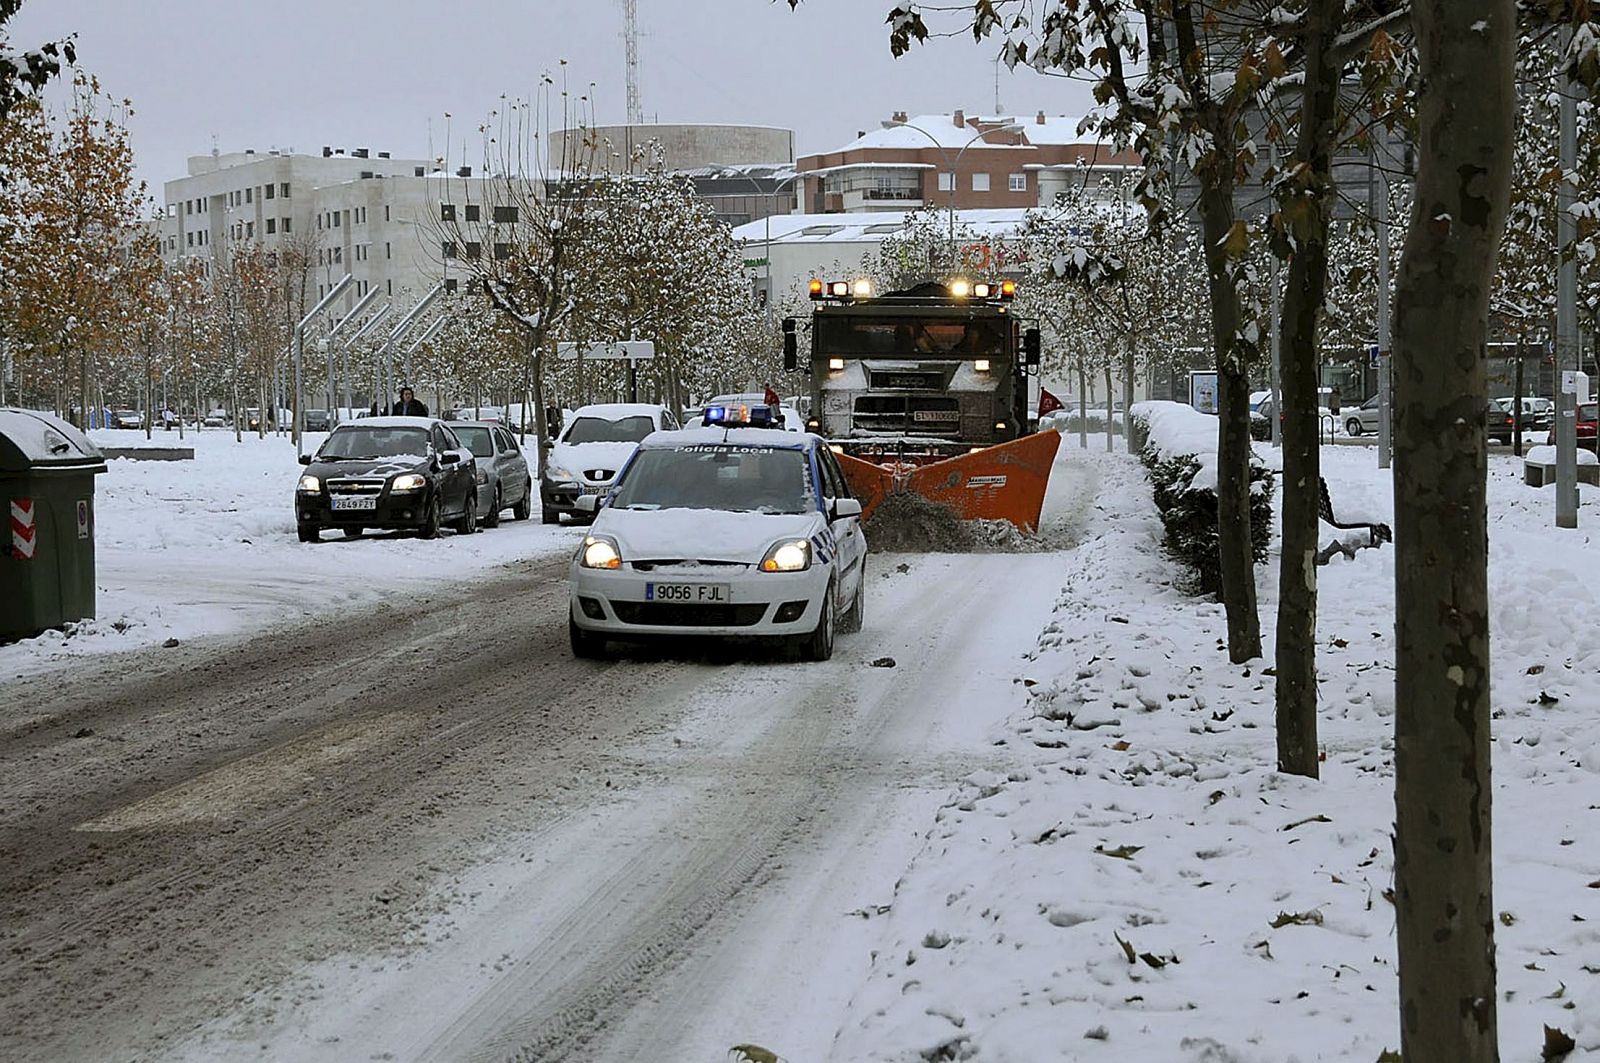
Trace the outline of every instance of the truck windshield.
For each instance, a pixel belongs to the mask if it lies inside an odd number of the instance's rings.
[[[866,316],[818,316],[815,324],[816,334],[815,349],[818,355],[867,358],[970,357],[1003,354],[1008,348],[1007,340],[1012,326],[1012,319],[940,319]]]
[[[811,509],[807,458],[803,451],[761,447],[708,445],[679,449],[647,449],[640,452],[628,469],[612,504],[615,508],[649,510],[679,508],[784,514],[799,514]]]

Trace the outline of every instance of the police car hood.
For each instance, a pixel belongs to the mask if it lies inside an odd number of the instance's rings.
[[[551,467],[563,469],[580,475],[584,470],[599,469],[620,470],[639,445],[633,442],[591,442],[578,444],[556,443],[550,451],[549,462]]]
[[[750,513],[697,509],[629,510],[607,508],[600,511],[591,533],[616,538],[625,562],[673,560],[719,561],[758,564],[768,549],[779,540],[809,538],[822,528],[822,517],[817,511],[799,515]]]

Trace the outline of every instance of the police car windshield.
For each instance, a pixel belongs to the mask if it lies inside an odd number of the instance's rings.
[[[802,451],[723,444],[711,444],[673,449],[646,449],[638,454],[618,488],[613,508],[648,510],[679,508],[800,515],[812,508],[807,459]]]
[[[573,421],[562,441],[569,444],[578,444],[600,442],[639,442],[651,433],[655,428],[652,417],[641,415],[611,420],[594,416],[582,416]]]

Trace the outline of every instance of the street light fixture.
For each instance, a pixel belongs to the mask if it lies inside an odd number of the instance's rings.
[[[955,155],[952,161],[947,147],[925,129],[909,122],[898,122],[890,122],[891,127],[901,127],[911,129],[928,138],[944,157],[949,167],[949,185],[950,241],[953,257],[955,244],[955,203],[958,171],[960,160],[966,150],[990,134],[998,132],[1021,132],[1025,127],[1022,123],[1014,122],[980,131],[964,144]]]

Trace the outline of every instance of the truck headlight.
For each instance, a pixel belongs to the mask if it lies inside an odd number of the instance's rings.
[[[405,492],[418,491],[424,489],[428,482],[424,475],[412,473],[399,476],[391,483],[391,491],[398,492]]]
[[[304,475],[299,479],[298,489],[300,492],[313,494],[320,493],[321,489],[321,482],[316,476],[308,475]]]
[[[762,572],[794,572],[807,570],[811,566],[812,556],[811,542],[805,539],[783,541],[775,544],[768,550],[759,567]]]
[[[580,554],[580,563],[583,568],[616,570],[621,567],[620,549],[617,543],[608,537],[600,536],[587,536],[584,541]]]

